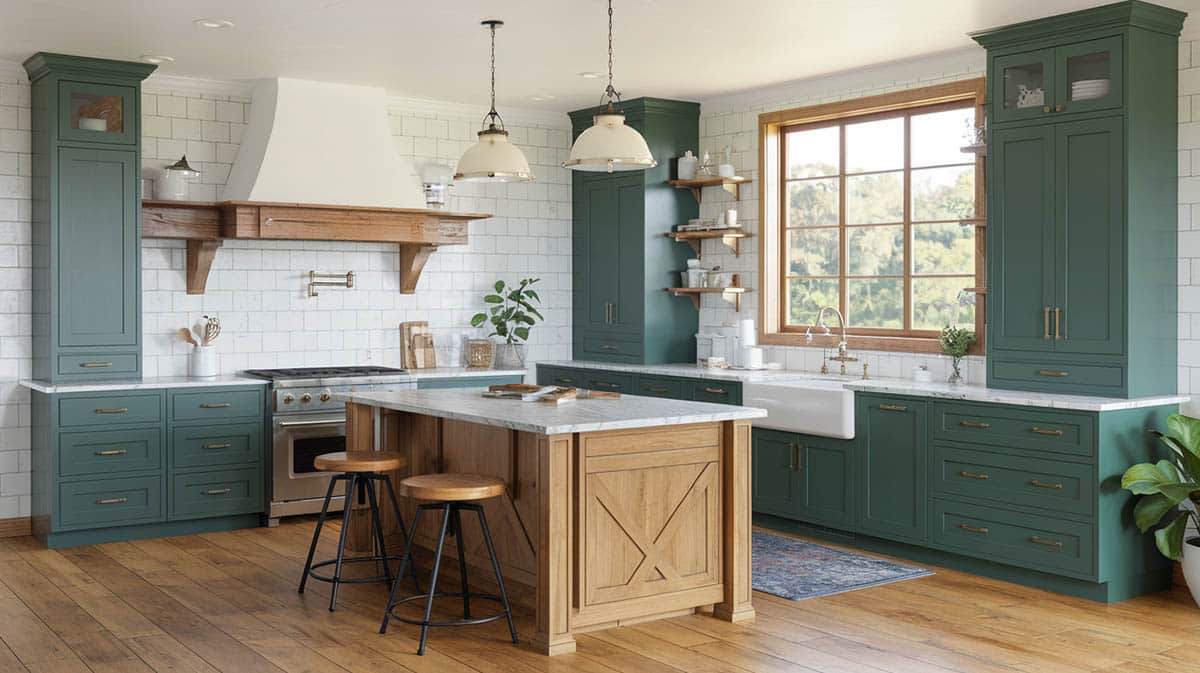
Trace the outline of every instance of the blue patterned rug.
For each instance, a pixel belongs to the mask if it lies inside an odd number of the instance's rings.
[[[895,563],[877,558],[839,550],[801,540],[754,531],[752,551],[752,589],[792,600],[799,600],[845,592],[932,575],[932,571],[917,567]]]

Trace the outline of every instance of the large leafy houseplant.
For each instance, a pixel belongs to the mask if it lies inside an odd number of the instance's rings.
[[[1181,560],[1185,543],[1197,548],[1191,553],[1200,555],[1200,546],[1195,540],[1185,541],[1189,523],[1200,524],[1200,518],[1196,508],[1200,500],[1200,419],[1176,413],[1168,417],[1166,434],[1155,430],[1151,430],[1171,452],[1171,459],[1160,460],[1156,463],[1140,463],[1129,468],[1122,477],[1122,487],[1140,496],[1134,508],[1135,523],[1143,533],[1166,522],[1154,532],[1157,549],[1167,558]]]
[[[501,359],[509,363],[523,366],[524,360],[520,345],[529,338],[530,330],[539,320],[544,321],[544,317],[533,304],[540,303],[540,298],[536,291],[529,287],[541,280],[537,278],[527,278],[521,280],[517,286],[510,286],[502,280],[497,280],[493,287],[494,292],[486,293],[483,299],[488,308],[472,317],[470,325],[477,328],[489,322],[493,330],[488,336],[503,337],[506,348],[501,348]]]

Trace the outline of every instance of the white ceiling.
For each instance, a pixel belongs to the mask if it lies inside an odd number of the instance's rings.
[[[507,4],[485,0],[0,0],[0,59],[19,62],[38,50],[133,60],[144,54],[167,54],[177,61],[159,68],[162,74],[225,80],[280,76],[383,86],[394,95],[481,104],[487,104],[487,33],[477,22],[495,16],[508,23],[498,34],[498,104],[569,111],[598,101],[605,81],[581,79],[579,71],[606,71],[606,0],[520,0]],[[616,86],[627,98],[643,95],[699,99],[939,52],[972,48],[966,32],[1103,4],[1103,0],[615,0]],[[191,22],[200,17],[232,20],[234,28],[204,31]],[[1161,0],[1161,4],[1188,11],[1200,11],[1200,0]],[[536,102],[530,96],[555,95],[555,100]]]

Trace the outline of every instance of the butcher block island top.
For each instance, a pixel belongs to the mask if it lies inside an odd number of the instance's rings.
[[[557,405],[508,399],[482,397],[480,389],[436,389],[335,394],[335,399],[398,411],[463,421],[546,435],[565,434],[751,419],[766,417],[767,412],[761,409],[710,403],[635,396],[585,398]]]
[[[466,473],[494,476],[505,483],[504,494],[483,501],[504,577],[515,600],[531,604],[536,615],[534,633],[521,633],[521,641],[541,654],[556,655],[575,651],[575,634],[702,611],[722,620],[741,621],[754,618],[751,587],[751,420],[767,415],[761,409],[644,397],[584,398],[560,405],[481,397],[483,389],[443,389],[345,394],[347,449],[400,451],[408,455],[407,468],[388,475],[396,484],[409,474]],[[472,517],[463,518],[466,563],[480,567],[471,577],[486,577],[491,569],[481,538]],[[416,544],[429,549],[437,543],[437,517],[423,517],[415,533]],[[371,532],[365,516],[352,520],[351,547],[370,548]],[[384,513],[389,549],[400,540],[393,514]],[[402,496],[399,509],[411,525],[418,502]],[[447,544],[446,556],[456,557],[457,549]]]

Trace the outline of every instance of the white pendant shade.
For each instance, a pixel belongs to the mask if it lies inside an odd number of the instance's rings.
[[[625,116],[619,113],[605,112],[594,116],[594,125],[583,132],[574,143],[569,158],[563,165],[573,170],[601,172],[644,170],[657,165],[644,138],[633,128],[625,125]]]
[[[533,181],[534,177],[527,160],[519,148],[509,142],[507,132],[493,128],[478,132],[479,141],[467,149],[459,160],[454,179],[467,182],[478,181],[503,182]]]

